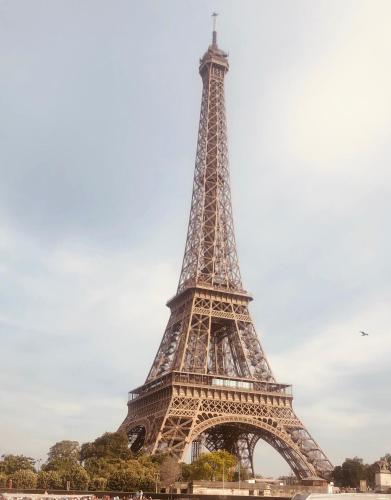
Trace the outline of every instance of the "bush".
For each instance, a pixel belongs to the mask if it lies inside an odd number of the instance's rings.
[[[106,489],[107,485],[107,479],[103,477],[94,477],[91,481],[89,485],[89,489],[93,491],[102,491]]]
[[[37,473],[27,469],[17,470],[14,474],[12,474],[11,478],[13,482],[13,487],[20,489],[35,489],[37,485]]]
[[[4,488],[7,487],[7,475],[3,473],[0,472],[0,488]]]
[[[117,459],[126,460],[131,459],[132,453],[128,445],[128,437],[126,433],[121,431],[112,433],[108,432],[99,437],[93,442],[83,444],[81,448],[81,460],[83,461],[89,458]]]
[[[85,460],[83,465],[90,477],[103,478],[107,478],[113,473],[120,469],[126,467],[126,461],[119,459],[115,459],[96,458],[92,457]]]
[[[79,490],[87,489],[89,484],[90,478],[88,474],[84,468],[80,465],[73,465],[69,470],[65,471],[61,474],[63,488],[64,486],[65,488],[67,480],[68,482],[69,480],[71,489],[81,489]]]
[[[183,467],[182,471],[184,478],[194,480],[222,481],[224,474],[226,481],[232,481],[235,472],[236,458],[226,450],[219,450],[208,453],[202,453],[193,463]]]
[[[22,455],[15,455],[9,454],[7,455],[3,455],[0,464],[0,471],[8,476],[10,476],[16,472],[20,470],[28,470],[35,471],[34,467],[35,461],[33,458]]]
[[[62,479],[60,475],[57,471],[40,471],[38,474],[38,480],[37,482],[38,488],[47,489],[62,489],[63,485]]]
[[[133,471],[129,469],[124,470],[120,470],[113,473],[109,476],[107,483],[108,488],[112,490],[119,491],[131,491],[138,488],[139,481],[139,477],[133,473]]]
[[[123,468],[114,472],[109,476],[107,484],[109,489],[119,491],[131,491],[137,489],[150,490],[153,488],[155,467],[151,464],[143,464],[136,460],[128,460]]]

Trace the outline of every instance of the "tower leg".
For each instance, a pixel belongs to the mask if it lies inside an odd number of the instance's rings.
[[[222,424],[224,425],[217,426],[206,433],[205,445],[209,451],[215,451],[220,449],[224,449],[235,455],[240,462],[242,469],[247,471],[249,475],[254,476],[255,472],[254,467],[253,457],[255,446],[260,438],[258,434],[248,432],[248,429],[244,428],[239,424]]]
[[[236,445],[236,452],[235,454],[238,458],[240,462],[241,468],[247,471],[250,476],[254,477],[255,473],[254,462],[253,458],[255,446],[260,438],[260,436],[255,434],[249,433],[244,433],[239,436]]]
[[[191,451],[191,463],[192,463],[197,460],[201,453],[202,442],[201,439],[197,439],[193,441],[192,440]]]

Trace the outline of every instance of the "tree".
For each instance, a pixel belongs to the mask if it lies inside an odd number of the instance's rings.
[[[359,487],[360,480],[365,480],[369,478],[367,472],[368,466],[363,464],[363,460],[357,456],[352,459],[348,458],[344,461],[342,465],[335,467],[333,472],[332,477],[336,485],[342,487],[348,487],[355,488]]]
[[[341,465],[334,467],[334,471],[333,469],[331,476],[336,486],[343,486],[344,480],[343,475],[343,471]]]
[[[92,479],[89,486],[89,489],[93,491],[101,491],[106,490],[107,484],[107,479],[104,477],[96,477]]]
[[[90,478],[86,470],[79,464],[74,464],[68,469],[63,471],[61,474],[63,485],[65,486],[68,481],[70,482],[70,489],[78,489],[82,490],[87,489],[89,484]]]
[[[65,461],[78,462],[80,458],[80,444],[76,441],[64,440],[54,444],[50,449],[48,455],[48,462],[59,461]]]
[[[167,486],[171,486],[173,484],[178,481],[181,475],[181,466],[175,458],[171,456],[166,456],[163,460],[159,467],[159,471],[160,481],[163,485]]]
[[[249,471],[247,468],[243,468],[240,464],[240,470],[238,466],[235,469],[232,480],[235,481],[239,481],[239,478],[242,482],[243,481],[250,479],[250,476]]]
[[[155,467],[142,464],[139,460],[127,460],[123,468],[114,472],[109,476],[107,484],[109,489],[119,491],[131,491],[137,489],[150,490],[153,488]]]
[[[74,465],[78,465],[80,456],[80,446],[78,442],[74,441],[65,440],[56,443],[51,447],[48,453],[48,459],[46,463],[42,466],[42,470],[47,471],[58,471],[61,475],[66,472],[70,470]]]
[[[110,459],[102,458],[96,458],[92,457],[84,460],[84,467],[90,476],[91,480],[89,488],[92,490],[102,490],[106,489],[108,480],[116,471],[126,469],[128,465],[127,461],[119,459],[114,458]]]
[[[27,469],[22,469],[12,473],[11,478],[13,483],[13,487],[20,489],[32,489],[36,488],[37,484],[37,474],[31,470]]]
[[[378,470],[378,467],[375,462],[374,464],[368,465],[366,467],[366,477],[368,486],[372,489],[376,488],[375,487],[375,475]]]
[[[374,489],[375,485],[375,474],[377,470],[377,466],[376,463],[370,465],[364,464],[362,459],[355,457],[352,459],[346,458],[342,465],[335,467],[332,473],[332,478],[336,485],[341,487],[358,488],[360,484],[360,480],[366,480],[369,487]]]
[[[7,485],[7,475],[5,473],[1,472],[0,473],[0,488],[5,488]]]
[[[203,453],[191,464],[184,468],[184,475],[187,479],[191,479],[219,481],[223,480],[223,478],[228,481],[232,479],[235,472],[236,458],[226,450],[219,450],[209,453]]]
[[[184,481],[189,481],[193,479],[192,477],[193,469],[193,464],[182,463],[181,466],[181,476]]]
[[[125,432],[115,432],[113,433],[107,432],[90,443],[84,443],[81,448],[81,460],[83,461],[89,458],[115,458],[125,460],[132,458],[132,453],[128,446],[128,438]]]
[[[38,478],[37,485],[38,488],[47,489],[60,489],[63,487],[63,483],[62,479],[60,475],[57,471],[45,471],[41,470],[38,474]]]
[[[22,470],[29,470],[34,471],[35,461],[33,458],[24,456],[25,455],[19,455],[8,454],[2,455],[2,459],[0,462],[0,471],[8,476],[13,474],[17,471]]]
[[[116,471],[109,476],[107,483],[108,489],[116,491],[131,491],[139,488],[140,478],[136,473],[136,472],[130,469],[125,469]]]
[[[100,458],[90,457],[84,461],[84,468],[88,473],[91,478],[99,477],[108,478],[111,474],[117,470],[126,466],[126,461],[118,459],[114,459]]]

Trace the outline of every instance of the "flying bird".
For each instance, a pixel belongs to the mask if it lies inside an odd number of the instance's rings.
[[[362,337],[363,336],[369,336],[369,333],[367,333],[364,331],[360,331]]]

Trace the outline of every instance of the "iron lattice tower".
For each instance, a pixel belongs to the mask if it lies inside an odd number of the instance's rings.
[[[256,334],[248,307],[251,297],[243,288],[239,267],[234,234],[230,188],[224,92],[224,79],[229,68],[227,54],[218,48],[216,33],[214,29],[212,43],[200,61],[199,71],[202,78],[203,87],[191,209],[184,257],[177,293],[167,304],[172,312],[157,354],[144,385],[129,393],[128,414],[120,428],[128,434],[131,449],[135,452],[168,453],[181,461],[188,446],[193,442],[192,457],[196,456],[202,446],[210,450],[225,449],[235,454],[249,471],[254,473],[253,454],[255,446],[259,439],[266,441],[279,452],[299,478],[327,477],[333,468],[330,462],[293,411],[291,385],[277,383]]]

